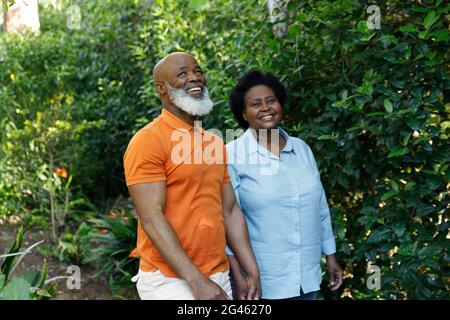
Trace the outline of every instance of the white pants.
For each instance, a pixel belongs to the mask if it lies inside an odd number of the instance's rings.
[[[137,290],[141,300],[195,300],[192,290],[188,283],[184,280],[180,278],[173,278],[164,276],[159,270],[152,272],[146,272],[139,270],[138,274],[132,278],[132,281],[136,283]],[[232,299],[231,284],[230,285],[229,271],[219,272],[212,275],[209,278],[220,286],[225,292],[230,300]]]

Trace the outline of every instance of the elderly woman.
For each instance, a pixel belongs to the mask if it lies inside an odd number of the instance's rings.
[[[276,77],[268,73],[253,71],[242,77],[231,92],[230,105],[238,124],[247,131],[240,137],[227,145],[228,167],[236,197],[246,218],[252,245],[260,271],[263,299],[275,299],[312,300],[317,298],[322,278],[320,262],[322,252],[325,256],[330,279],[329,286],[332,291],[338,289],[342,283],[342,271],[335,258],[336,246],[331,224],[329,209],[314,156],[309,146],[302,140],[291,136],[279,127],[282,116],[282,111],[287,99],[286,90]],[[246,278],[242,273],[238,260],[228,251],[237,299],[246,299]]]

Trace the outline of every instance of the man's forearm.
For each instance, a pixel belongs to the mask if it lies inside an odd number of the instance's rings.
[[[142,222],[142,226],[144,230],[149,237],[159,253],[164,260],[171,269],[190,284],[198,280],[199,278],[204,277],[201,272],[186,253],[182,247],[180,241],[173,228],[162,213],[153,213],[151,218],[149,218]]]

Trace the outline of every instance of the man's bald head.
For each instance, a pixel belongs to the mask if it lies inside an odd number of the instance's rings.
[[[153,77],[155,83],[168,81],[170,79],[172,71],[179,65],[184,62],[189,61],[193,62],[198,65],[197,61],[195,59],[191,54],[183,52],[174,52],[169,54],[158,62],[153,69]]]

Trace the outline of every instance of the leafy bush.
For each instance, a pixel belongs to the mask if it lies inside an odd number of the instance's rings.
[[[58,240],[56,248],[55,254],[60,261],[69,261],[77,265],[82,264],[87,264],[91,258],[90,245],[90,233],[92,232],[92,228],[85,222],[82,222],[75,233],[65,232]]]
[[[91,252],[88,260],[97,267],[98,272],[98,276],[105,274],[109,277],[109,285],[113,292],[123,293],[129,290],[133,289],[131,279],[137,272],[138,268],[138,260],[130,254],[136,246],[137,236],[136,232],[137,228],[137,218],[129,208],[114,209],[109,215],[104,215],[96,219],[89,219],[89,222],[96,231],[90,234],[90,239],[92,247]]]
[[[362,299],[407,299],[450,298],[448,283],[448,213],[450,206],[450,146],[448,142],[450,131],[449,78],[444,65],[449,59],[449,32],[446,28],[449,7],[442,1],[390,1],[379,5],[382,16],[381,29],[370,30],[366,23],[369,17],[365,5],[349,0],[334,1],[291,1],[289,7],[288,29],[284,37],[276,39],[261,1],[232,2],[216,1],[194,10],[186,2],[166,1],[152,8],[152,14],[141,24],[142,39],[134,48],[138,62],[148,69],[167,52],[177,50],[192,52],[205,68],[216,108],[205,120],[205,126],[225,129],[235,124],[227,105],[229,90],[239,76],[254,68],[269,71],[279,76],[288,89],[290,100],[284,111],[284,126],[290,134],[300,137],[310,144],[316,156],[329,201],[338,242],[338,256],[346,270],[342,297]],[[379,266],[381,273],[381,290],[370,290],[366,285],[369,264]],[[144,89],[150,92],[152,82],[148,80]]]
[[[28,253],[36,244],[30,247],[23,252],[19,252],[23,242],[23,229],[19,228],[16,238],[11,248],[8,253],[0,257],[6,257],[0,268],[0,300],[39,300],[52,298],[56,291],[56,287],[54,284],[50,285],[45,285],[48,269],[46,261],[45,260],[41,270],[38,272],[34,266],[29,267],[24,275],[21,277],[12,276],[12,274],[24,255]]]
[[[345,269],[345,283],[338,296],[360,299],[404,299],[449,298],[448,243],[450,189],[449,146],[450,124],[449,80],[445,62],[449,60],[448,6],[441,0],[409,1],[390,0],[380,4],[381,29],[370,30],[366,23],[369,15],[365,1],[290,1],[286,36],[276,38],[264,1],[174,1],[121,1],[70,1],[82,8],[82,29],[70,31],[65,27],[63,12],[41,10],[42,35],[22,38],[0,35],[0,197],[0,216],[14,213],[22,207],[29,216],[51,216],[50,191],[54,189],[54,213],[65,207],[66,191],[70,190],[68,217],[79,207],[77,200],[85,195],[96,204],[126,192],[122,166],[122,154],[132,134],[159,113],[160,103],[153,89],[151,71],[155,63],[169,52],[179,50],[193,53],[205,69],[212,99],[216,104],[212,113],[203,119],[203,127],[224,129],[237,126],[227,105],[230,89],[241,75],[253,68],[269,71],[279,76],[288,89],[290,100],[284,111],[284,127],[292,135],[300,137],[310,144],[316,157],[330,205],[338,243],[338,258]],[[127,250],[133,249],[135,229],[130,219],[127,229],[100,236],[106,239],[101,245],[111,253],[118,252],[117,259],[109,259],[105,270],[130,269],[116,274],[117,278],[133,274],[138,265],[128,261]],[[371,290],[366,287],[368,263],[379,266],[381,273],[381,290]],[[72,180],[66,189],[69,179],[56,175],[56,167],[66,169]],[[51,169],[50,153],[54,155],[54,170]],[[98,225],[113,223],[106,218],[105,222],[97,221]]]

